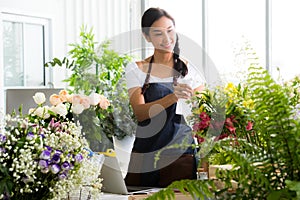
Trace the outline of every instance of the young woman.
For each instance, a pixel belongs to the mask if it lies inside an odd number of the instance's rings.
[[[165,10],[158,8],[150,8],[144,12],[141,23],[143,35],[148,42],[152,43],[154,50],[153,55],[141,61],[133,62],[127,65],[126,70],[126,75],[127,85],[130,97],[130,103],[132,107],[138,123],[133,147],[127,175],[125,179],[127,185],[133,185],[157,187],[165,187],[175,180],[196,178],[196,160],[194,154],[194,149],[189,146],[194,142],[191,132],[191,128],[187,125],[182,113],[178,111],[178,102],[189,99],[196,91],[202,89],[204,81],[191,64],[180,57],[178,38],[175,29],[175,21]],[[157,162],[154,161],[159,152],[160,155]],[[176,144],[181,146],[175,149]]]

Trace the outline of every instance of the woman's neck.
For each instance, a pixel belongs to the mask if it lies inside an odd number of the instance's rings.
[[[173,54],[174,53],[170,52],[163,53],[155,51],[153,55],[153,62],[157,64],[162,64],[168,66],[173,65]]]

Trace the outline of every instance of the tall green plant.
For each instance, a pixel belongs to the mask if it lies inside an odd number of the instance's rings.
[[[238,139],[239,146],[232,148],[229,143],[224,142],[220,144],[226,150],[223,156],[229,157],[234,160],[234,166],[233,170],[219,172],[219,178],[228,183],[227,187],[230,187],[230,180],[235,180],[240,184],[235,193],[235,199],[274,199],[275,196],[279,199],[289,199],[296,198],[295,190],[287,185],[287,181],[300,182],[300,165],[299,142],[300,136],[299,132],[300,128],[299,121],[292,118],[294,107],[289,96],[288,89],[274,81],[268,72],[260,67],[253,67],[249,68],[249,73],[247,82],[249,87],[249,92],[254,102],[254,109],[251,116],[255,123],[254,127],[253,138],[250,142],[242,138]]]

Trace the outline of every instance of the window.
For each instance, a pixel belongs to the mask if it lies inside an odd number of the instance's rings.
[[[279,75],[286,81],[300,74],[299,48],[300,42],[300,29],[298,25],[298,20],[300,16],[299,10],[300,2],[297,0],[289,0],[287,1],[272,1],[272,66],[271,71],[276,79]],[[280,68],[279,73],[275,68]]]
[[[4,87],[39,87],[47,85],[51,80],[51,75],[48,68],[44,67],[45,60],[49,60],[49,51],[50,47],[49,38],[49,27],[50,23],[49,19],[25,16],[6,13],[2,13],[3,47],[3,73]]]
[[[179,37],[180,52],[181,56],[187,58],[191,62],[196,65],[201,64],[201,61],[199,64],[199,55],[195,55],[195,52],[199,52],[201,57],[202,45],[202,2],[198,0],[190,0],[188,3],[184,1],[180,0],[172,0],[172,3],[168,0],[149,0],[147,5],[145,9],[148,9],[150,7],[159,7],[165,10],[173,17],[175,21],[176,31]],[[152,54],[153,52],[151,49],[150,53]]]
[[[255,62],[265,67],[266,47],[265,37],[266,33],[265,30],[266,25],[265,20],[265,2],[260,0],[243,0],[245,1],[233,0],[222,1],[216,0],[207,1],[208,45],[208,54],[216,66],[223,79],[233,82],[239,82],[243,77],[249,66],[248,62],[252,62],[251,59],[258,58]]]

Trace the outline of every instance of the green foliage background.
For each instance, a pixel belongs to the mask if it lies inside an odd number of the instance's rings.
[[[237,133],[238,137],[233,139],[226,139],[217,141],[211,151],[217,150],[217,155],[214,160],[214,164],[224,164],[224,161],[230,162],[233,167],[231,170],[217,170],[215,179],[226,184],[222,189],[216,187],[215,183],[205,180],[190,180],[174,182],[165,190],[153,195],[150,199],[174,199],[174,186],[184,192],[188,191],[196,199],[204,199],[213,196],[213,199],[268,199],[272,200],[281,199],[300,199],[300,156],[299,151],[300,129],[299,118],[295,117],[295,109],[299,103],[299,95],[290,95],[295,93],[296,86],[299,85],[299,78],[295,78],[291,85],[278,83],[274,80],[266,70],[260,67],[254,65],[249,68],[247,79],[244,86],[248,88],[246,91],[248,96],[254,101],[254,106],[248,117],[254,121],[254,129],[251,135],[241,132]],[[233,193],[227,192],[233,188],[232,179],[238,183]],[[208,191],[201,188],[209,183],[211,188]],[[188,190],[184,187],[191,183]]]

